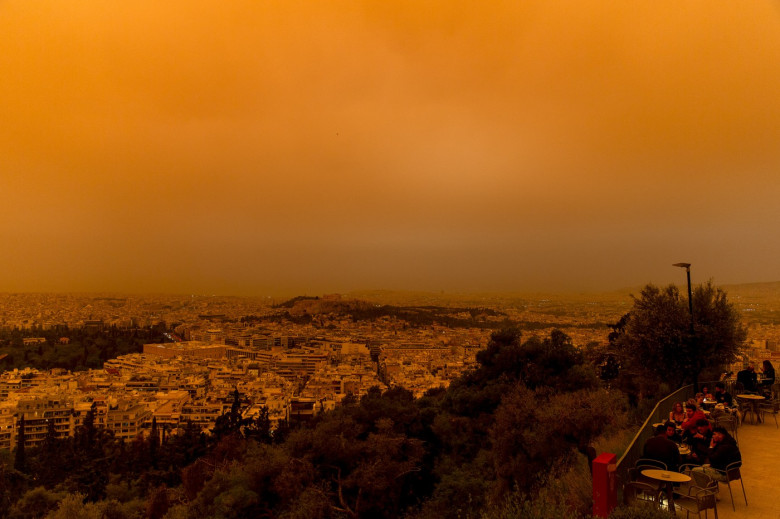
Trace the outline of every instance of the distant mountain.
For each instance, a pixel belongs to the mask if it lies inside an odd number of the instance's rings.
[[[776,297],[780,296],[780,281],[776,281],[774,282],[765,282],[738,284],[722,285],[720,286],[730,294],[754,297],[759,296]]]

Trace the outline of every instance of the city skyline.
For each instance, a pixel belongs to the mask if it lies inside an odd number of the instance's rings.
[[[780,7],[769,0],[741,5],[576,2],[479,5],[463,2],[359,2],[331,5],[302,2],[172,2],[162,5],[147,0],[120,6],[91,2],[63,5],[11,0],[0,5],[0,177],[4,202],[0,206],[0,292],[157,292],[249,295],[344,292],[365,289],[480,292],[613,290],[650,283],[683,285],[684,273],[671,264],[690,261],[694,284],[712,278],[718,284],[778,281],[773,259],[778,255],[780,127]]]

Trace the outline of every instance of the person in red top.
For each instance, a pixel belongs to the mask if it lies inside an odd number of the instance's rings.
[[[686,404],[686,419],[680,426],[684,434],[688,433],[692,434],[696,433],[697,422],[702,419],[706,421],[706,417],[703,411],[697,409],[696,405],[688,403],[690,404]]]

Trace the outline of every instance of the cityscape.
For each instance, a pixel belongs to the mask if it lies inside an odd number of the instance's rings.
[[[780,516],[775,469],[780,463],[780,384],[774,378],[780,359],[780,181],[780,11],[777,0],[745,2],[607,2],[592,0],[493,2],[422,0],[315,2],[300,0],[74,2],[2,1],[0,14],[0,519],[660,519],[711,511],[722,519]]]
[[[315,414],[334,409],[347,395],[360,399],[372,388],[404,387],[419,398],[427,391],[442,388],[475,366],[477,353],[486,347],[492,331],[518,324],[529,335],[547,336],[553,329],[563,329],[579,349],[605,347],[610,328],[627,311],[631,300],[629,292],[538,296],[505,295],[481,296],[385,292],[346,295],[302,296],[278,303],[272,298],[197,296],[138,296],[71,294],[1,294],[0,328],[6,337],[0,345],[0,365],[7,368],[0,376],[0,448],[10,449],[17,443],[19,418],[24,415],[26,445],[33,446],[45,441],[49,421],[54,421],[58,438],[73,436],[89,409],[96,408],[96,423],[126,440],[149,433],[153,418],[158,426],[174,433],[191,422],[207,434],[232,404],[234,390],[239,390],[243,418],[254,419],[265,406],[272,423],[310,420]],[[729,369],[733,372],[766,359],[780,360],[780,330],[774,314],[780,311],[780,283],[734,286],[731,292],[748,327],[747,349]],[[45,351],[69,348],[73,330],[110,341],[119,334],[140,336],[138,350],[101,361],[102,366],[80,370],[44,366],[52,361]],[[21,356],[31,361],[39,367],[25,366]],[[16,357],[21,367],[8,369]],[[407,300],[407,307],[392,303]]]

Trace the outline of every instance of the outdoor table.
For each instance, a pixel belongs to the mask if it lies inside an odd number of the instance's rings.
[[[646,469],[641,471],[642,476],[664,483],[667,496],[667,501],[669,509],[673,514],[675,512],[673,497],[674,488],[673,483],[685,483],[691,481],[691,477],[680,473],[656,469]]]
[[[765,397],[760,395],[750,394],[740,394],[742,395],[737,395],[737,399],[743,401],[745,405],[744,416],[747,417],[748,412],[752,412],[755,417],[757,422],[759,421],[758,413],[755,406],[759,402],[765,400]]]

